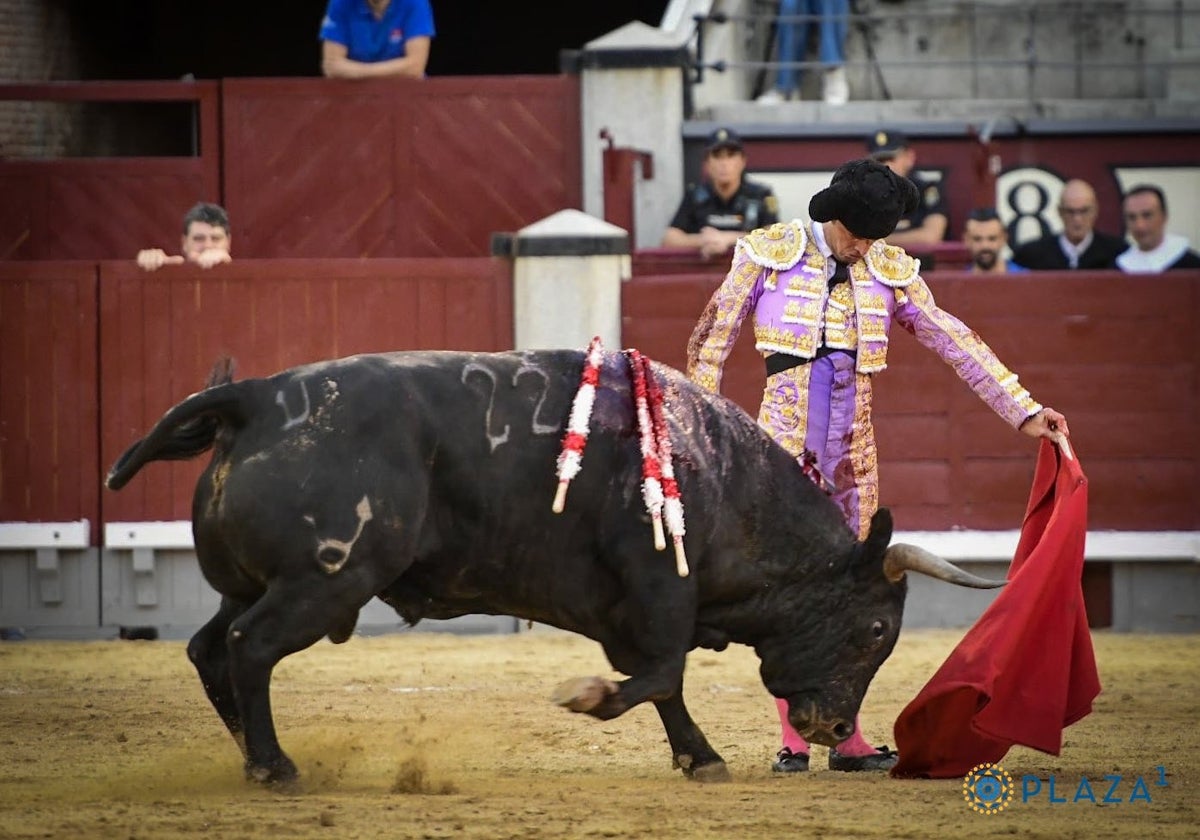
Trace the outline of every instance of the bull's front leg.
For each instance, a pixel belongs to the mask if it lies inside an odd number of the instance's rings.
[[[584,677],[565,681],[555,691],[551,699],[558,705],[605,720],[613,719],[643,702],[664,700],[676,694],[682,683],[687,647],[682,643],[672,643],[669,634],[660,637],[638,636],[639,642],[631,642],[614,634],[600,641],[613,668],[632,676],[626,680],[618,682],[599,677]]]
[[[669,698],[674,691],[670,676],[653,672],[648,674],[640,674],[624,681],[617,682],[599,677],[585,677],[568,680],[558,686],[552,696],[552,702],[576,712],[585,713],[602,720],[610,720],[619,716],[629,709],[646,701],[660,701]]]
[[[561,683],[552,694],[551,699],[555,704],[575,712],[589,714],[602,720],[608,720],[618,716],[630,707],[621,694],[622,684],[596,676],[575,678]]]
[[[648,700],[653,702],[663,722],[672,750],[673,764],[682,770],[687,777],[700,781],[726,781],[730,778],[724,760],[711,746],[688,712],[682,696],[682,667],[672,683],[670,679],[673,667],[619,682],[597,677],[576,678],[562,683],[551,696],[554,703],[576,712],[588,714],[603,720],[615,718],[633,706]]]
[[[684,703],[681,684],[679,691],[665,700],[655,702],[655,706],[666,730],[672,750],[674,763],[689,778],[703,782],[725,782],[731,778],[724,760],[711,746],[690,715]]]
[[[682,699],[684,666],[696,631],[696,596],[694,579],[680,579],[673,563],[664,563],[658,554],[646,558],[646,536],[639,531],[613,544],[610,565],[622,571],[622,595],[605,612],[608,621],[597,638],[614,668],[631,676],[620,683],[600,677],[585,677],[564,682],[555,692],[552,699],[561,706],[605,720],[614,718],[646,700],[654,702],[667,732],[675,764],[690,778],[707,781],[728,780],[726,766],[691,718]],[[634,558],[625,563],[618,558]]]

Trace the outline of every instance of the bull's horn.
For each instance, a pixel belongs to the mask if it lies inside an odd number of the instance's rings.
[[[885,551],[883,567],[884,574],[893,582],[899,581],[908,570],[961,586],[981,589],[989,589],[1004,586],[1007,581],[995,581],[978,577],[962,570],[945,559],[925,549],[909,544],[898,543],[891,546]]]

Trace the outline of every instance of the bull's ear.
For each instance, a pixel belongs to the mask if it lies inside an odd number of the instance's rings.
[[[857,574],[864,576],[877,575],[882,568],[883,560],[893,534],[893,521],[890,511],[886,508],[881,508],[875,512],[872,518],[867,537],[862,541],[859,551],[859,560],[856,565],[858,570]]]
[[[865,540],[866,555],[873,557],[882,557],[891,541],[894,527],[892,516],[888,508],[880,508],[875,513],[872,518],[867,538]]]

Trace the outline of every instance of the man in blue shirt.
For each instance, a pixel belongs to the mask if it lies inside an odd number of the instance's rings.
[[[979,274],[998,274],[1024,272],[1028,270],[1009,259],[1001,258],[1008,244],[1007,230],[994,208],[980,208],[971,211],[966,222],[963,239],[972,261],[967,271]]]
[[[429,56],[431,39],[436,34],[429,0],[330,0],[318,35],[322,42],[322,72],[328,78],[371,78],[393,76],[423,78]]]

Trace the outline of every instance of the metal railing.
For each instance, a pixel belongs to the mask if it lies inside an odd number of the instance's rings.
[[[1015,0],[967,0],[939,7],[881,9],[851,0],[851,12],[844,16],[848,31],[846,68],[864,68],[872,77],[882,99],[893,99],[889,78],[893,72],[957,68],[970,75],[969,97],[985,97],[985,76],[998,71],[1024,71],[1026,99],[1036,99],[1042,74],[1056,72],[1056,87],[1062,91],[1064,74],[1072,74],[1071,93],[1064,98],[1089,99],[1086,83],[1098,73],[1117,72],[1135,77],[1136,83],[1122,86],[1129,96],[1142,99],[1152,94],[1151,75],[1172,68],[1186,68],[1200,74],[1200,51],[1171,56],[1171,49],[1185,49],[1189,40],[1200,47],[1200,3],[1195,0],[1133,0],[1108,2]],[[770,10],[775,3],[754,2],[746,5],[769,10],[738,14],[716,13],[695,16],[693,83],[703,83],[706,71],[748,70],[760,72],[759,89],[767,72],[789,67],[802,71],[827,66],[819,60],[782,61],[773,57],[776,25],[810,23],[810,33],[820,25],[822,15],[780,15]],[[930,34],[915,39],[929,47],[929,36],[939,31],[964,31],[966,58],[941,56],[905,57],[880,50],[880,37],[903,28],[922,30]],[[763,58],[713,55],[705,33],[713,26],[741,27],[743,37],[729,38],[727,43],[758,44]],[[1094,55],[1087,42],[1107,27],[1106,43],[1120,44],[1120,56]],[[988,54],[983,50],[988,30],[994,47],[999,31],[1013,33],[1004,54]],[[1057,34],[1069,33],[1072,41],[1065,45]],[[852,57],[849,52],[861,52],[862,57]]]

